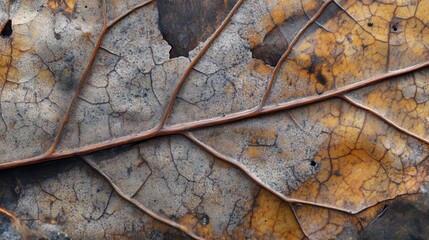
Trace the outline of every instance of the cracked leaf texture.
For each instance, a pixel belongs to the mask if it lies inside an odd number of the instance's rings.
[[[364,239],[428,239],[427,223],[429,135],[429,0],[368,1],[364,0],[157,0],[93,0],[5,0],[0,3],[0,195],[0,239]],[[6,34],[8,20],[12,23],[12,33]]]

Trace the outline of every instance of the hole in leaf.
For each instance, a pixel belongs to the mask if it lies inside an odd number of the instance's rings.
[[[263,61],[270,66],[275,67],[279,61],[281,57],[288,47],[288,42],[281,31],[279,27],[276,27],[270,32],[266,35],[262,43],[251,50],[252,52],[252,57]]]
[[[318,164],[313,160],[311,160],[310,165],[314,167],[315,166]]]
[[[158,0],[156,3],[158,8],[159,18],[158,24],[163,37],[172,48],[170,51],[170,57],[173,58],[181,56],[189,57],[189,51],[190,51],[198,46],[200,42],[204,42],[207,38],[213,34],[217,28],[228,14],[238,0],[225,1],[225,4],[219,4],[220,1],[206,0],[185,0],[187,1]]]
[[[398,29],[398,28],[396,24],[394,25],[392,25],[392,29],[395,33]]]
[[[372,22],[368,22],[367,26],[369,27],[373,27],[373,23]]]
[[[12,29],[12,20],[9,19],[4,26],[3,26],[1,31],[0,34],[3,38],[9,38],[12,34],[13,30]]]

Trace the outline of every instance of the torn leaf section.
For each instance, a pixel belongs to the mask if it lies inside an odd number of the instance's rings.
[[[284,54],[296,35],[308,21],[311,16],[315,13],[320,6],[318,2],[302,2],[297,0],[289,1],[270,0],[263,6],[267,8],[267,11],[263,12],[259,24],[265,29],[261,30],[257,28],[249,29],[248,32],[250,36],[249,41],[252,53],[252,57],[263,61],[268,65],[275,67],[283,54]]]
[[[253,12],[259,14],[264,11],[262,2],[245,1],[226,25],[221,34],[216,38],[191,72],[180,90],[176,99],[171,115],[166,124],[169,125],[205,119],[251,108],[259,103],[259,99],[263,94],[271,69],[260,61],[252,59],[249,47],[247,41],[241,35],[256,26],[252,24],[245,24],[240,21],[243,19],[249,20],[245,17]],[[195,58],[203,46],[207,45],[208,39],[205,43],[201,43],[197,48],[189,53],[191,59]]]
[[[157,4],[159,12],[159,27],[164,37],[172,47],[170,54],[171,58],[182,56],[188,57],[189,51],[195,48],[200,42],[204,42],[216,29],[227,15],[237,1],[238,0],[230,0],[226,1],[222,0],[158,0]]]
[[[75,105],[75,109],[65,130],[59,149],[70,149],[81,146],[85,146],[148,130],[158,124],[173,89],[188,65],[190,60],[183,58],[168,59],[168,52],[170,48],[157,29],[158,23],[156,4],[150,4],[137,10],[126,18],[118,23],[106,34],[101,47],[95,59],[94,64],[83,88],[80,97]]]
[[[289,45],[286,39],[279,28],[276,28],[266,35],[262,44],[252,49],[252,57],[263,60],[267,64],[271,66],[276,66],[282,55],[287,49]]]

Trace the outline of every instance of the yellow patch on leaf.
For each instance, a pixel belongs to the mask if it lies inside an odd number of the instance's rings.
[[[256,206],[253,210],[253,214],[249,214],[248,224],[250,224],[249,228],[254,232],[255,236],[259,239],[303,239],[303,234],[290,206],[285,202],[266,190],[261,190],[256,200]]]
[[[48,6],[53,10],[56,12],[59,12],[68,14],[72,14],[74,11],[77,0],[48,0]]]

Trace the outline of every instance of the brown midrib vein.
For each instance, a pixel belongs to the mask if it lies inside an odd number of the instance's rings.
[[[105,1],[104,0],[103,13],[104,21],[103,28],[89,62],[80,81],[77,89],[72,99],[54,142],[48,153],[38,157],[16,161],[5,164],[0,164],[0,169],[26,165],[88,153],[125,144],[143,140],[159,136],[181,133],[184,131],[208,126],[212,126],[258,116],[305,105],[335,97],[353,90],[361,88],[380,81],[425,67],[429,64],[425,63],[401,70],[388,73],[384,75],[354,84],[332,91],[320,96],[312,96],[273,106],[264,107],[281,64],[288,56],[293,46],[305,30],[316,20],[331,1],[325,2],[313,18],[309,20],[304,28],[302,28],[277,65],[274,71],[261,102],[257,107],[221,118],[220,117],[168,127],[164,127],[165,123],[169,116],[173,107],[175,99],[181,87],[192,69],[197,63],[214,40],[222,31],[226,24],[244,0],[239,1],[222,24],[194,60],[180,80],[173,93],[160,123],[155,129],[129,137],[120,138],[114,141],[97,144],[71,152],[66,151],[55,153],[54,152],[60,140],[64,128],[69,119],[73,107],[77,99],[95,60],[97,54],[107,30],[126,16],[135,10],[152,2],[153,0],[141,4],[125,13],[121,16],[117,18],[108,25],[106,21]],[[188,231],[181,226],[173,224],[164,219],[158,219],[159,216],[151,214],[150,210],[141,207],[138,202],[126,197],[116,185],[96,166],[86,159],[87,163],[101,174],[112,186],[119,195],[139,208],[158,220],[183,231],[195,238],[199,238]],[[272,191],[270,187],[264,187],[289,203],[300,203],[343,211],[345,209],[339,209],[321,204],[294,199],[291,199]],[[186,134],[184,135],[201,147],[218,157],[215,151],[190,135]],[[249,174],[260,186],[266,186]],[[224,156],[219,156],[226,161],[233,163]],[[237,166],[237,167],[246,172],[244,167]],[[350,99],[344,98],[350,102]],[[368,110],[364,107],[360,108]]]
[[[163,128],[159,130],[154,129],[129,136],[118,138],[112,141],[108,141],[76,149],[62,151],[54,153],[49,156],[37,156],[32,158],[17,160],[0,164],[0,169],[5,169],[39,163],[59,159],[82,155],[102,150],[157,137],[175,134],[185,131],[206,127],[214,126],[218,125],[256,117],[303,106],[333,98],[340,97],[344,94],[382,81],[391,78],[415,71],[429,66],[429,61],[414,66],[395,71],[376,77],[372,78],[331,91],[321,95],[307,97],[276,105],[272,105],[262,108],[261,111],[254,111],[257,107],[240,112],[227,115],[223,117],[217,117],[183,124],[179,124]],[[405,130],[403,132],[413,136],[413,133]]]
[[[427,62],[403,69],[391,72],[375,78],[371,78],[327,93],[319,96],[312,96],[295,100],[281,104],[264,107],[281,63],[285,60],[292,50],[293,46],[309,26],[316,21],[330,3],[336,1],[329,0],[322,4],[318,11],[297,34],[285,53],[275,68],[263,97],[259,105],[249,110],[231,114],[227,116],[214,118],[166,127],[164,125],[170,114],[173,106],[175,97],[192,69],[197,63],[214,40],[222,31],[230,19],[239,8],[243,0],[238,1],[221,25],[216,31],[208,42],[192,62],[180,80],[174,91],[164,114],[159,125],[153,129],[142,133],[126,137],[119,138],[113,141],[109,141],[70,151],[55,152],[57,146],[61,138],[62,133],[69,119],[72,110],[81,90],[90,71],[105,34],[109,28],[134,11],[150,3],[154,2],[154,0],[149,0],[134,7],[112,21],[111,23],[107,24],[107,17],[105,1],[103,1],[103,28],[94,51],[76,90],[53,144],[47,153],[31,158],[13,161],[8,163],[0,164],[0,169],[37,163],[45,161],[79,155],[96,151],[159,136],[173,134],[181,131],[222,124],[237,121],[242,119],[256,117],[260,115],[266,114],[297,107],[339,96],[350,91],[361,88],[386,79],[404,74],[428,66]],[[405,132],[409,134],[413,136],[413,133]],[[16,163],[21,162],[22,164]]]
[[[303,106],[335,97],[340,97],[345,93],[368,86],[375,83],[394,77],[399,76],[429,66],[429,61],[403,69],[394,71],[350,85],[316,96],[311,96],[290,101],[285,103],[263,107],[259,104],[257,107],[237,113],[230,114],[224,117],[216,117],[209,119],[182,124],[175,125],[158,129],[157,128],[129,136],[119,138],[115,140],[92,145],[76,149],[58,152],[47,155],[46,154],[26,159],[18,160],[7,163],[0,164],[0,169],[5,169],[39,163],[52,160],[78,156],[101,150],[156,137],[180,133],[187,130],[191,130],[199,128],[213,126],[255,117],[280,111]],[[120,16],[107,26],[107,28],[112,26],[134,10],[147,4],[153,1],[148,1]],[[168,116],[170,111],[166,111],[164,117]],[[176,91],[180,88],[181,84],[177,84]],[[315,21],[315,16],[309,21]],[[264,96],[268,96],[267,91]],[[323,8],[328,5],[322,5]],[[315,15],[319,16],[320,12]],[[307,27],[311,24],[306,24]],[[413,134],[408,132],[411,136]]]

